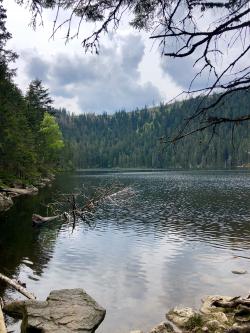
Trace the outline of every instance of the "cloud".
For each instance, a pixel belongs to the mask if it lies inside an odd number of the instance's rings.
[[[26,52],[22,52],[21,56],[27,59],[28,61],[28,63],[26,67],[27,73],[27,75],[31,78],[38,78],[44,81],[47,81],[48,63],[38,56],[39,55],[33,54],[29,55],[29,53],[25,51]]]
[[[139,67],[144,55],[144,43],[138,35],[130,34],[125,36],[121,36],[108,47],[103,45],[100,55],[71,54],[60,53],[49,59],[37,53],[33,52],[25,57],[25,70],[30,79],[39,78],[43,80],[49,88],[54,98],[67,99],[72,99],[76,100],[78,107],[78,112],[91,112],[102,113],[103,111],[112,112],[119,109],[124,109],[129,110],[147,105],[160,102],[162,98],[157,87],[150,82],[142,83],[140,81],[141,76]]]
[[[214,77],[213,75],[209,75],[208,71],[205,70],[200,76],[199,73],[201,69],[201,65],[197,64],[194,66],[195,59],[189,57],[185,58],[177,58],[175,59],[167,57],[163,57],[161,63],[161,68],[163,72],[168,74],[175,82],[185,90],[188,89],[193,79],[196,78],[192,84],[191,89],[200,89],[206,87],[209,83]],[[195,78],[196,74],[198,76]]]

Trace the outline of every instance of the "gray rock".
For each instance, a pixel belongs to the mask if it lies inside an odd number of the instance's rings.
[[[242,274],[246,274],[248,272],[245,270],[233,270],[232,273],[235,274],[240,274],[238,275]]]
[[[194,316],[196,313],[193,309],[188,307],[182,308],[175,307],[175,308],[171,310],[166,314],[166,318],[172,322],[179,327],[184,327],[190,318]]]
[[[65,289],[61,290],[55,290],[50,293],[46,301],[24,301],[22,310],[23,314],[22,329],[23,333],[28,332],[55,333],[67,333],[72,332],[93,333],[104,319],[106,311],[92,298],[82,289]]]
[[[6,211],[10,208],[12,207],[13,203],[13,202],[12,198],[7,195],[4,193],[0,193],[0,212],[2,211]]]

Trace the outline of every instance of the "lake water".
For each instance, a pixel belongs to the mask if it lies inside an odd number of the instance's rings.
[[[101,333],[127,333],[133,329],[148,330],[163,320],[168,309],[176,305],[200,307],[200,298],[207,294],[246,295],[250,290],[250,275],[233,275],[232,270],[247,270],[250,274],[250,171],[204,171],[118,172],[81,172],[71,174],[63,174],[58,176],[52,187],[41,190],[38,196],[18,199],[15,206],[8,212],[0,217],[0,271],[10,276],[14,276],[26,282],[28,290],[33,291],[38,298],[45,299],[52,289],[82,287],[107,310],[106,318],[97,331]],[[35,229],[31,225],[31,213],[46,214],[45,204],[52,201],[62,193],[69,193],[84,186],[87,193],[95,186],[104,186],[118,181],[124,185],[132,186],[136,194],[116,205],[109,204],[105,209],[99,208],[90,227],[79,220],[74,231],[68,223],[56,221]],[[14,291],[2,288],[0,292],[6,297],[20,297]],[[20,332],[15,324],[15,332]]]

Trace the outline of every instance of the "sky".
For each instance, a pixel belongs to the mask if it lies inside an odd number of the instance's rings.
[[[158,105],[162,102],[168,102],[184,90],[188,88],[191,80],[198,71],[200,67],[193,67],[192,59],[170,59],[162,56],[159,47],[151,41],[145,32],[136,32],[128,23],[128,19],[122,24],[117,32],[101,39],[100,55],[85,53],[80,43],[84,35],[88,35],[92,28],[88,25],[83,25],[79,39],[74,39],[65,45],[65,29],[60,30],[54,38],[50,38],[52,32],[55,13],[48,11],[43,13],[43,25],[38,25],[35,32],[30,25],[31,15],[27,8],[18,6],[14,0],[4,0],[3,4],[7,10],[7,27],[13,37],[9,42],[8,46],[19,54],[19,58],[16,63],[17,71],[16,82],[22,91],[26,91],[30,81],[34,79],[41,79],[50,92],[53,99],[55,107],[61,107],[77,114],[90,112],[95,113],[113,113],[118,110],[124,109],[128,111],[139,108]],[[198,83],[194,88],[206,85],[203,78],[199,78]],[[61,19],[66,15],[62,13]]]
[[[20,55],[15,65],[17,71],[16,84],[25,92],[30,81],[37,78],[41,79],[52,95],[55,107],[63,107],[76,114],[89,112],[100,113],[105,112],[112,113],[120,109],[130,110],[143,107],[157,105],[161,102],[165,102],[171,99],[181,92],[185,78],[179,76],[180,69],[178,65],[168,67],[167,60],[162,56],[159,49],[149,38],[145,33],[139,33],[134,30],[126,23],[121,26],[118,32],[102,39],[102,43],[99,55],[86,54],[81,45],[81,38],[73,40],[65,45],[63,30],[59,32],[54,39],[50,39],[53,25],[54,13],[50,12],[43,12],[43,26],[38,26],[35,32],[29,24],[31,16],[27,8],[18,6],[13,0],[4,0],[4,5],[7,10],[7,28],[12,34],[12,39],[8,42],[8,47],[14,50]],[[83,26],[85,30],[90,31],[90,27]]]

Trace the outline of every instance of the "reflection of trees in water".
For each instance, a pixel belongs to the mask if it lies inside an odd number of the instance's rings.
[[[57,237],[59,230],[58,224],[52,224],[47,227],[39,229],[32,228],[31,217],[33,212],[36,211],[45,212],[45,208],[40,203],[45,202],[51,195],[51,190],[47,190],[35,197],[18,198],[13,208],[6,213],[0,216],[0,270],[10,277],[18,275],[19,268],[23,260],[29,260],[24,264],[32,268],[34,278],[42,274],[44,267],[46,267],[53,253],[55,241]],[[3,291],[5,286],[0,285],[0,292]]]

